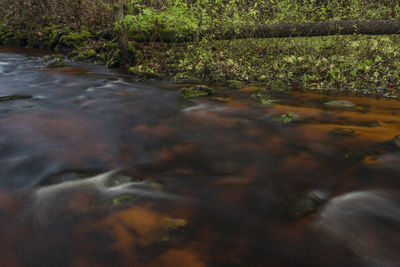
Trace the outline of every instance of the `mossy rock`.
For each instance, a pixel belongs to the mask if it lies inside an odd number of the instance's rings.
[[[156,79],[160,77],[160,75],[156,73],[149,69],[144,68],[141,65],[139,66],[130,67],[128,70],[129,73],[139,77],[139,78],[152,79]]]
[[[77,48],[81,46],[87,40],[92,37],[92,34],[89,32],[84,30],[80,32],[67,31],[69,32],[67,32],[62,34],[59,40],[61,46],[62,45],[63,45],[67,47]]]
[[[268,90],[264,88],[262,88],[252,94],[252,97],[256,99],[263,104],[266,105],[272,104],[274,101],[270,96]]]
[[[314,214],[331,198],[330,194],[324,191],[318,190],[309,191],[291,194],[288,196],[282,198],[279,204],[279,210],[284,216],[289,218],[292,220],[298,220],[303,218]]]
[[[212,94],[212,89],[206,86],[202,85],[197,85],[199,86],[189,87],[184,87],[179,90],[180,95],[184,98],[186,99],[207,96]]]
[[[396,136],[392,141],[393,144],[396,148],[400,149],[400,135],[398,136]]]
[[[292,213],[293,211],[292,217],[295,218],[299,219],[310,215],[315,213],[319,208],[331,198],[329,194],[323,191],[318,190],[314,190],[305,193],[297,198],[297,200],[294,204],[292,208]]]
[[[32,98],[31,96],[27,95],[10,95],[8,96],[0,96],[0,102],[12,101],[17,100],[29,99]]]
[[[228,87],[232,89],[240,89],[244,87],[244,83],[240,82],[242,81],[232,80],[228,80],[227,83]]]
[[[50,56],[54,59],[64,59],[65,57],[65,55],[63,54],[54,54]]]
[[[187,84],[196,83],[201,83],[201,79],[198,78],[190,75],[191,74],[183,73],[179,73],[174,76],[173,81],[177,83],[189,83]]]
[[[300,122],[301,120],[300,116],[297,114],[293,112],[289,112],[286,114],[282,115],[276,119],[276,122],[284,124],[292,123],[296,122]]]
[[[78,61],[91,60],[96,58],[97,56],[97,54],[95,50],[93,49],[88,49],[90,50],[85,50],[81,51],[76,55],[71,58],[75,61]]]
[[[56,59],[53,60],[49,62],[46,66],[48,68],[56,68],[65,67],[66,65],[66,63],[61,59],[56,58]]]

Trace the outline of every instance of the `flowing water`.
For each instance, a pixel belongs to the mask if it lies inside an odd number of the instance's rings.
[[[125,73],[105,71],[105,66],[68,62],[66,67],[54,69],[46,68],[42,60],[32,56],[43,55],[43,51],[0,49],[0,96],[5,101],[0,101],[0,266],[259,266],[400,266],[400,209],[399,205],[400,167],[400,111],[400,101],[317,95],[295,92],[288,94],[277,93],[272,97],[277,101],[270,105],[264,105],[252,97],[253,86],[236,91],[219,86],[213,96],[188,101],[178,95],[179,85],[163,81],[136,82]],[[349,100],[357,105],[351,108],[333,108],[323,104],[334,99]],[[284,124],[281,116],[294,111],[302,120]]]

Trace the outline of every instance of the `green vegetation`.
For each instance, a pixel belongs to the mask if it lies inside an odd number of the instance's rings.
[[[271,99],[270,94],[269,96],[270,91],[264,88],[263,88],[252,94],[252,97],[256,99],[262,103],[262,104],[267,105],[272,104],[274,100]]]
[[[297,114],[293,112],[288,112],[287,114],[281,115],[278,119],[277,117],[276,121],[283,124],[286,124],[294,122],[300,122],[301,120],[301,119],[298,114]]]
[[[46,65],[46,67],[50,68],[54,68],[65,67],[66,65],[64,61],[61,59],[57,58],[55,59]]]
[[[179,90],[180,95],[185,99],[194,98],[205,96],[212,94],[212,89],[209,88],[209,87],[202,85],[196,85],[198,86],[190,87],[184,87]]]
[[[244,85],[241,81],[233,80],[228,80],[227,83],[228,87],[232,89],[242,89],[240,88],[244,87]]]
[[[358,35],[338,36],[258,39],[243,39],[224,41],[213,40],[214,34],[223,33],[233,27],[276,23],[301,22],[314,22],[330,20],[396,20],[400,18],[400,5],[396,1],[380,0],[365,1],[357,0],[336,0],[332,1],[312,0],[251,1],[239,0],[215,1],[201,0],[125,0],[122,6],[115,0],[75,1],[42,1],[34,0],[22,1],[0,0],[0,44],[51,48],[55,50],[75,50],[68,55],[76,61],[86,60],[104,63],[109,67],[127,67],[131,73],[143,79],[165,76],[174,77],[173,81],[185,83],[199,83],[204,81],[221,82],[232,88],[242,88],[242,83],[259,84],[271,90],[285,90],[289,88],[318,91],[331,91],[349,94],[382,95],[388,97],[398,97],[400,88],[400,40],[398,35],[384,36],[362,36]],[[163,39],[183,41],[192,33],[199,33],[195,41],[178,43],[162,43]],[[269,100],[258,97],[261,102],[267,104]],[[127,40],[121,41],[121,36],[126,36]],[[122,12],[122,16],[117,16],[116,12]]]

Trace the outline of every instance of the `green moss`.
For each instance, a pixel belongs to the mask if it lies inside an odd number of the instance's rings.
[[[80,32],[67,31],[67,33],[63,32],[61,36],[59,42],[64,45],[68,47],[77,48],[83,45],[83,43],[93,36],[92,35],[90,32],[84,30]]]
[[[256,99],[262,103],[262,104],[267,105],[271,104],[275,101],[273,100],[272,100],[269,94],[268,90],[267,90],[264,88],[263,88],[252,94],[252,97]]]
[[[184,72],[183,73],[179,73],[177,74],[173,77],[173,81],[177,83],[201,83],[202,80],[199,78],[193,76],[188,73]]]
[[[185,99],[194,98],[205,96],[212,94],[212,89],[206,86],[202,85],[197,85],[199,86],[189,87],[184,87],[179,90],[180,95]]]
[[[54,68],[65,67],[66,65],[66,63],[61,59],[57,58],[49,62],[46,66],[48,68]]]
[[[130,67],[128,70],[129,73],[139,77],[141,78],[150,79],[155,79],[160,77],[161,76],[154,72],[155,71],[142,65],[140,65],[138,66]]]
[[[287,124],[289,123],[302,121],[301,120],[299,116],[299,115],[293,112],[287,112],[289,113],[280,116],[276,121],[283,124]]]
[[[54,59],[64,59],[65,57],[65,55],[63,54],[53,54],[52,57]]]
[[[97,55],[96,51],[93,49],[81,49],[76,56],[73,56],[73,60],[76,61],[92,60],[96,59]]]
[[[244,86],[243,82],[235,80],[228,80],[227,83],[228,87],[232,89],[240,89],[244,87]]]

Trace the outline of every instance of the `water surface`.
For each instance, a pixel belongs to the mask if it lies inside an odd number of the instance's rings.
[[[264,106],[251,96],[253,86],[236,92],[218,85],[214,96],[189,101],[181,98],[176,90],[183,86],[163,81],[138,82],[122,72],[107,71],[104,66],[67,61],[67,68],[47,69],[42,59],[34,58],[44,52],[36,50],[12,50],[2,48],[0,52],[0,96],[23,95],[31,98],[0,102],[0,266],[396,266],[400,260],[400,210],[399,206],[400,142],[396,146],[396,136],[400,134],[400,102],[392,100],[316,95],[296,92],[274,95],[275,103]],[[103,186],[88,177],[121,167],[125,168],[118,177]],[[323,104],[333,99],[349,100],[356,104],[353,109],[329,108]],[[298,114],[302,121],[285,124],[278,120],[290,111]]]

